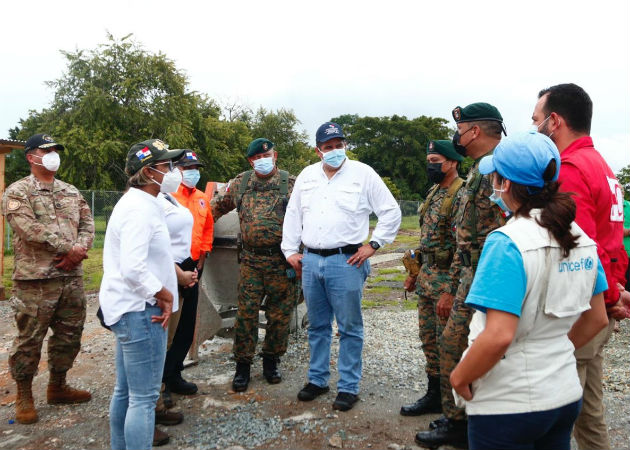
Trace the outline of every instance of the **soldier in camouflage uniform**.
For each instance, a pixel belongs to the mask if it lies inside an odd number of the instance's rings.
[[[48,404],[86,402],[91,399],[90,392],[74,389],[66,385],[65,378],[80,348],[80,341],[86,314],[86,303],[83,286],[81,261],[86,258],[94,237],[94,224],[89,207],[78,190],[74,186],[53,178],[59,166],[59,156],[55,150],[64,150],[63,146],[54,142],[49,135],[37,134],[28,139],[25,148],[26,158],[30,165],[32,174],[8,186],[2,200],[2,210],[13,231],[14,261],[12,305],[14,309],[18,334],[14,341],[9,358],[10,371],[17,384],[16,419],[21,423],[35,423],[38,419],[31,391],[32,381],[39,365],[42,343],[49,327],[54,331],[48,342],[48,364],[50,376],[47,392]]]
[[[441,354],[440,363],[440,379],[443,416],[430,424],[431,430],[417,433],[415,443],[432,448],[442,445],[467,446],[467,421],[465,410],[455,406],[449,379],[451,373],[461,358],[462,353],[466,349],[472,310],[464,303],[472,282],[475,269],[486,237],[491,231],[505,224],[505,219],[499,207],[489,199],[493,192],[491,178],[480,174],[478,168],[480,158],[491,153],[501,140],[501,133],[506,133],[502,117],[496,107],[486,103],[474,103],[463,108],[457,106],[452,113],[458,128],[453,138],[453,143],[458,153],[472,158],[476,161],[470,170],[464,187],[459,191],[455,224],[457,229],[457,249],[452,262],[449,275],[450,279],[455,280],[449,291],[457,293],[453,296],[448,294],[453,300],[450,316],[439,341]]]
[[[265,338],[262,350],[263,364],[263,374],[269,383],[274,384],[281,382],[281,375],[276,364],[287,349],[290,316],[296,299],[287,272],[288,265],[280,249],[284,216],[289,197],[295,181],[294,177],[276,167],[277,154],[271,141],[260,138],[251,142],[247,151],[247,157],[254,170],[242,173],[228,183],[212,200],[212,215],[216,219],[236,208],[238,212],[241,232],[240,271],[238,294],[238,309],[235,326],[234,354],[237,365],[232,387],[237,392],[246,390],[250,379],[250,369],[258,337],[258,320],[261,303],[265,297],[264,309],[267,321]]]
[[[426,395],[412,404],[401,406],[400,414],[406,416],[416,416],[429,413],[442,412],[440,389],[440,352],[438,341],[447,322],[452,304],[452,296],[457,288],[457,280],[451,279],[450,268],[456,246],[456,234],[453,228],[454,200],[463,184],[463,180],[458,177],[457,167],[464,158],[456,152],[451,141],[439,140],[428,142],[427,153],[427,168],[429,181],[435,183],[419,210],[420,220],[420,247],[414,251],[414,258],[419,268],[417,277],[410,273],[403,287],[412,293],[417,281],[419,332],[426,361],[425,371],[428,377],[428,387]]]

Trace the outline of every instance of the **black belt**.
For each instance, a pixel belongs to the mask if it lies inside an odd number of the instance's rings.
[[[313,253],[325,257],[331,256],[337,254],[354,254],[363,245],[359,244],[354,244],[352,245],[348,245],[341,247],[330,249],[314,249],[306,247],[306,249],[309,253]]]
[[[282,253],[279,245],[267,247],[252,247],[244,243],[242,245],[243,249],[247,251],[256,255],[264,255],[271,256]]]

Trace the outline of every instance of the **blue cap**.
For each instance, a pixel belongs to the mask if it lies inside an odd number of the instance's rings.
[[[317,129],[316,136],[316,143],[323,143],[334,138],[346,139],[341,128],[338,124],[331,122],[326,122]]]
[[[556,181],[560,170],[560,156],[556,145],[546,136],[533,130],[528,132],[517,134],[502,140],[491,155],[484,157],[479,164],[479,170],[481,174],[485,175],[496,171],[503,177],[511,181],[525,186],[538,187],[544,187],[546,180],[543,179],[543,175],[551,160],[556,160],[556,171],[553,178],[549,181]]]

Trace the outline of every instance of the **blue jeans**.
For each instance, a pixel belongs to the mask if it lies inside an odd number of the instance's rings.
[[[130,449],[139,450],[152,448],[155,419],[155,409],[160,390],[166,352],[167,333],[159,323],[151,323],[151,315],[161,315],[160,309],[156,306],[147,305],[145,311],[125,313],[111,328],[116,337],[116,384],[110,406],[110,433],[112,450],[121,450]]]
[[[468,415],[468,434],[470,450],[490,450],[494,449],[515,450],[569,450],[572,428],[581,408],[582,400],[551,410],[528,413],[493,415]]]
[[[346,262],[350,255],[340,254],[324,257],[306,251],[302,263],[302,283],[309,321],[308,336],[310,355],[308,378],[309,382],[321,387],[327,386],[330,378],[330,353],[333,317],[336,319],[340,336],[338,363],[339,380],[337,386],[337,391],[358,394],[362,370],[363,326],[361,307],[361,301],[364,282],[370,271],[369,261],[365,261],[360,268],[350,265]]]

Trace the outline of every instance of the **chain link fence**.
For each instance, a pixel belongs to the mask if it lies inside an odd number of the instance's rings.
[[[90,207],[95,220],[95,237],[93,245],[94,248],[102,248],[106,229],[108,222],[114,207],[123,194],[123,191],[95,191],[86,190],[80,191],[83,196]],[[421,202],[417,201],[398,200],[402,215],[402,220],[401,229],[418,229],[418,218],[417,211]],[[5,222],[5,254],[12,254],[11,228]],[[371,224],[373,225],[376,220],[376,215],[371,215]]]

